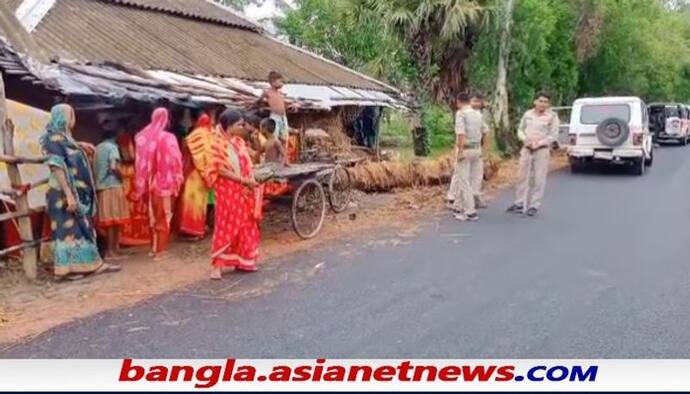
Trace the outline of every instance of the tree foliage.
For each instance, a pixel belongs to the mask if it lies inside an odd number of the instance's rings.
[[[582,65],[580,92],[595,95],[613,94],[640,95],[649,100],[672,101],[685,101],[689,99],[688,82],[690,75],[690,17],[676,8],[666,8],[658,2],[643,0],[608,0],[602,5],[606,22],[602,27],[596,55]]]
[[[351,0],[297,0],[295,9],[287,13],[285,17],[277,22],[278,27],[289,39],[292,43],[309,49],[321,55],[377,78],[383,79],[402,87],[407,87],[409,82],[417,73],[408,54],[398,39],[383,29],[377,15],[370,10]]]
[[[531,105],[534,94],[541,89],[551,91],[556,105],[567,105],[578,96],[619,95],[637,95],[649,101],[690,101],[690,0],[517,0],[513,12],[513,21],[509,42],[508,93],[513,124],[522,112]],[[294,42],[376,77],[384,79],[430,102],[444,103],[457,90],[475,89],[492,96],[496,86],[499,45],[502,28],[500,6],[505,0],[297,0],[297,7],[281,23],[282,30]]]
[[[515,8],[510,47],[508,88],[512,111],[515,117],[529,106],[535,93],[540,90],[551,90],[556,102],[566,102],[574,98],[577,92],[578,76],[578,67],[576,57],[574,29],[577,19],[576,2],[557,0],[518,0]],[[490,29],[485,30],[478,43],[471,62],[470,74],[474,88],[489,94],[494,88],[496,73],[495,68],[498,61],[498,39],[500,26],[493,25]]]

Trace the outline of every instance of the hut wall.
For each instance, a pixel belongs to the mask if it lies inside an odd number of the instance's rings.
[[[353,127],[354,121],[362,109],[359,107],[348,106],[346,107],[337,107],[328,112],[303,112],[296,114],[290,114],[289,119],[290,127],[298,129],[304,128],[305,130],[312,128],[321,129],[327,132],[332,137],[335,144],[339,146],[351,146],[354,132]]]

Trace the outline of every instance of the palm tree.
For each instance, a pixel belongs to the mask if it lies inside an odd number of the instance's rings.
[[[493,13],[495,0],[350,0],[360,6],[364,6],[378,14],[386,27],[392,30],[403,41],[419,70],[418,84],[415,88],[417,95],[437,101],[447,101],[457,92],[466,90],[468,82],[466,64],[470,56],[480,28],[487,22]]]

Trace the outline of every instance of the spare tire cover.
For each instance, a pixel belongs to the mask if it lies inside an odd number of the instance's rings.
[[[596,132],[598,140],[604,145],[613,147],[621,145],[627,141],[630,133],[630,129],[626,121],[616,118],[609,118],[602,121],[597,127]]]

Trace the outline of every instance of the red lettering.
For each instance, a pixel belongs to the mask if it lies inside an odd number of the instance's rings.
[[[226,382],[230,382],[232,379],[232,375],[234,371],[235,363],[236,361],[233,359],[227,359],[226,362],[225,370],[223,376],[223,381]]]
[[[323,381],[328,382],[341,382],[345,381],[346,371],[345,367],[339,366],[331,366],[326,369],[325,375],[324,373],[323,377]]]
[[[178,381],[180,378],[180,374],[184,372],[183,381],[187,382],[191,381],[194,375],[194,368],[191,366],[172,366],[170,373],[170,381]]]
[[[146,381],[153,382],[164,382],[168,380],[168,371],[167,367],[163,366],[152,366],[149,370],[145,377]]]
[[[435,380],[438,372],[438,369],[434,366],[416,366],[414,369],[414,373],[413,382],[420,382],[424,380],[423,377],[426,371],[426,381],[431,382]]]
[[[324,359],[318,359],[317,358],[316,363],[320,365],[315,366],[313,370],[312,378],[311,380],[315,382],[320,381],[321,381],[322,376],[324,367],[322,365],[327,361]]]
[[[255,380],[256,374],[256,369],[251,366],[240,366],[237,371],[237,372],[233,377],[233,381],[240,382],[251,382]]]
[[[511,381],[514,379],[515,375],[514,371],[516,367],[512,366],[503,366],[497,369],[497,376],[495,380],[498,382],[504,382]]]
[[[381,366],[374,371],[373,375],[375,381],[380,381],[385,382],[392,381],[396,374],[396,368],[389,366]]]
[[[370,381],[373,373],[373,368],[369,366],[351,366],[350,371],[348,375],[348,381],[353,382],[357,381],[368,382]],[[359,372],[363,372],[363,376],[358,378]]]
[[[222,370],[220,366],[216,365],[217,366],[203,366],[197,371],[196,378],[199,383],[195,384],[195,388],[208,388],[212,387],[216,385],[220,379]]]
[[[462,374],[464,377],[464,381],[469,382],[477,381],[480,382],[485,382],[490,380],[493,374],[497,368],[496,366],[488,366],[490,367],[480,366],[473,367],[467,366],[462,366]]]
[[[441,381],[448,382],[453,382],[458,380],[462,372],[460,368],[456,366],[449,366],[441,369],[438,374]]]
[[[120,382],[133,382],[141,380],[145,374],[145,370],[143,367],[134,365],[132,359],[124,359],[123,362],[119,379]],[[134,375],[132,377],[132,371]]]
[[[294,369],[293,374],[294,372],[294,376],[291,381],[300,382],[308,381],[312,378],[311,369],[313,369],[309,366],[299,366]]]
[[[411,380],[412,379],[408,375],[411,369],[411,362],[409,361],[403,361],[398,367],[399,374],[398,376],[398,380],[402,382],[410,382]]]
[[[284,366],[277,366],[273,368],[271,373],[269,376],[269,380],[273,382],[289,382],[291,374],[291,367],[282,365]]]

